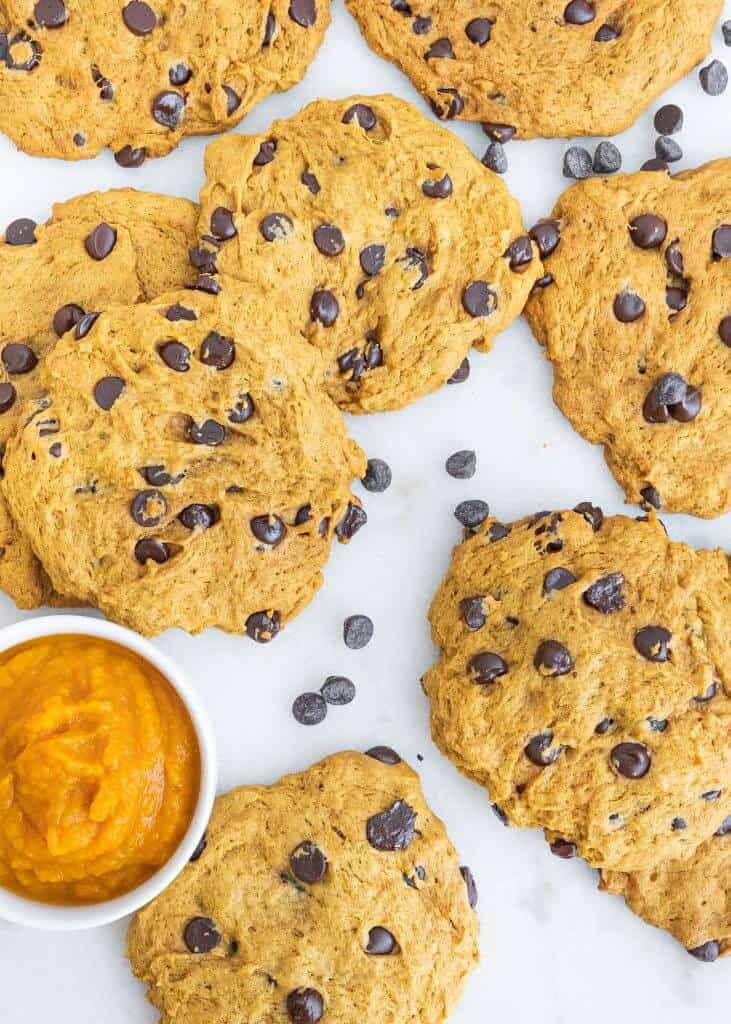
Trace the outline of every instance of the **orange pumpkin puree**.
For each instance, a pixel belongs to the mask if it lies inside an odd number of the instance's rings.
[[[73,905],[96,903],[122,895],[142,883],[170,858],[188,829],[197,801],[200,779],[200,755],[195,732],[187,710],[169,683],[152,665],[134,653],[107,640],[77,635],[58,635],[31,640],[0,655],[0,885],[24,897],[47,903]]]

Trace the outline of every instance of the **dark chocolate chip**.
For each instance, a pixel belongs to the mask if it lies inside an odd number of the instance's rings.
[[[484,595],[476,596],[465,598],[460,601],[460,611],[462,620],[469,630],[476,631],[482,628],[486,622],[486,618],[484,610]]]
[[[323,880],[328,870],[328,860],[324,853],[317,845],[310,841],[304,841],[293,850],[290,856],[290,865],[292,872],[297,879],[311,886]]]
[[[345,247],[345,241],[342,232],[336,225],[328,224],[322,224],[317,227],[313,234],[315,244],[319,252],[324,255],[330,257],[334,257],[340,254]]]
[[[190,530],[198,529],[203,530],[207,529],[214,525],[219,521],[220,513],[217,506],[209,505],[198,503],[193,503],[182,509],[178,516],[178,519],[184,527]]]
[[[170,68],[168,75],[170,84],[176,87],[181,87],[189,82],[192,77],[192,71],[188,66],[183,63],[178,63]]]
[[[145,162],[147,155],[147,149],[144,147],[134,147],[127,145],[116,152],[114,157],[117,164],[126,169],[134,169],[138,168]]]
[[[368,749],[366,755],[386,765],[392,766],[401,763],[401,757],[391,747],[379,745]]]
[[[320,689],[320,691],[323,697],[328,704],[338,706],[345,706],[351,703],[355,699],[356,693],[356,688],[352,681],[346,677],[342,676],[328,676]]]
[[[668,720],[664,719],[659,719],[650,716],[647,720],[650,729],[654,732],[664,733],[668,727]]]
[[[611,728],[614,723],[613,719],[607,717],[601,720],[595,727],[594,732],[598,735],[605,735]]]
[[[30,372],[37,366],[38,360],[36,355],[30,347],[21,343],[10,342],[3,347],[1,355],[2,362],[8,374],[13,375],[21,375]]]
[[[711,96],[717,96],[721,94],[726,90],[728,83],[728,72],[725,65],[719,60],[715,59],[700,70],[699,75],[700,82],[704,92]]]
[[[465,28],[465,33],[470,41],[474,44],[483,47],[490,41],[491,33],[494,22],[486,18],[475,18],[468,22]]]
[[[629,779],[638,779],[644,777],[651,767],[651,756],[648,750],[643,744],[632,741],[628,741],[616,745],[611,751],[610,757],[612,765],[619,774]]]
[[[565,152],[563,162],[563,175],[568,178],[578,180],[588,179],[591,175],[593,170],[593,162],[592,157],[588,150],[581,146],[572,146]]]
[[[189,437],[194,443],[209,446],[218,446],[224,441],[226,434],[225,428],[221,424],[209,418],[199,425],[193,422],[189,425],[188,432]]]
[[[446,37],[441,37],[433,42],[424,55],[425,59],[455,59],[454,51],[450,40]]]
[[[463,307],[468,314],[475,318],[486,317],[494,313],[498,305],[497,293],[485,282],[477,281],[469,284],[465,289],[462,296]]]
[[[166,319],[171,322],[182,321],[197,321],[197,315],[194,311],[176,303],[168,308],[165,314]]]
[[[115,376],[109,376],[99,380],[96,385],[94,391],[94,397],[96,402],[103,410],[108,411],[114,404],[120,396],[125,386],[125,382],[122,378]]]
[[[268,546],[275,547],[281,543],[286,535],[286,525],[280,517],[275,515],[262,515],[254,517],[250,520],[250,528],[257,540]]]
[[[156,27],[157,19],[154,11],[149,5],[141,0],[132,0],[122,9],[122,17],[125,25],[134,35],[143,36],[150,34]]]
[[[301,176],[301,182],[307,187],[311,194],[316,195],[321,191],[321,187],[316,176],[310,170],[305,170]]]
[[[154,98],[152,108],[153,119],[159,124],[171,130],[177,129],[183,116],[185,105],[185,98],[177,92],[169,91],[163,91]]]
[[[254,403],[251,397],[248,393],[243,393],[238,396],[238,400],[234,407],[228,413],[228,419],[231,423],[238,424],[244,423],[254,414],[255,408]]]
[[[167,513],[167,502],[163,494],[158,490],[151,489],[138,492],[133,499],[130,505],[130,514],[137,524],[147,529],[158,525]]]
[[[12,221],[5,229],[5,240],[8,245],[35,245],[36,240],[35,231],[37,226],[35,221],[31,220],[27,217],[21,217],[17,220]]]
[[[343,639],[346,646],[352,650],[358,650],[364,648],[371,640],[374,634],[374,625],[372,621],[368,616],[362,614],[358,614],[347,617],[344,622],[343,629]]]
[[[668,172],[669,169],[667,164],[663,161],[655,157],[653,157],[645,161],[641,166],[640,170],[648,172]]]
[[[621,169],[622,163],[622,156],[620,151],[616,145],[609,141],[602,141],[596,148],[593,159],[593,169],[596,174],[608,174],[615,173]]]
[[[508,672],[508,666],[505,660],[495,652],[482,652],[473,656],[468,663],[468,671],[476,683],[482,685],[488,685]]]
[[[553,734],[550,732],[534,736],[526,745],[524,749],[525,756],[536,766],[543,768],[553,763],[559,755],[560,749],[552,747],[553,739]]]
[[[370,955],[381,956],[393,955],[400,952],[399,946],[391,932],[380,926],[370,928],[368,942],[366,948],[366,953]]]
[[[563,675],[572,671],[574,667],[573,659],[568,649],[558,641],[550,639],[543,641],[539,644],[534,657],[534,666],[542,675],[555,677]]]
[[[711,963],[718,959],[720,952],[720,943],[716,940],[710,940],[697,947],[688,949],[688,953],[696,959],[705,963]]]
[[[195,917],[188,922],[184,930],[184,942],[191,953],[200,954],[209,953],[221,943],[221,936],[212,920],[206,917]]]
[[[168,341],[159,346],[157,350],[160,357],[169,368],[177,372],[187,372],[189,369],[190,351],[187,346],[180,342],[176,341]]]
[[[13,405],[16,399],[16,391],[14,386],[8,382],[0,382],[0,414],[7,412]]]
[[[562,567],[557,567],[548,571],[544,577],[543,588],[543,593],[547,594],[557,590],[559,591],[565,589],[575,583],[577,578],[568,570]]]
[[[302,27],[307,28],[314,26],[317,20],[317,10],[315,0],[291,0],[288,12],[290,19]]]
[[[516,134],[516,128],[512,125],[504,123],[490,122],[483,122],[481,126],[484,133],[494,141],[504,144],[511,140]]]
[[[683,157],[683,152],[679,144],[674,140],[666,136],[660,136],[655,143],[655,152],[657,158],[667,164],[679,161]]]
[[[560,241],[560,229],[557,221],[545,219],[538,222],[530,229],[529,234],[530,238],[536,243],[539,251],[540,258],[544,260],[551,256],[558,246]]]
[[[373,493],[381,493],[388,489],[392,481],[392,472],[387,463],[383,460],[375,458],[368,460],[366,473],[361,481],[366,490]]]
[[[517,238],[510,244],[503,254],[504,258],[508,259],[511,270],[516,271],[521,271],[530,264],[533,258],[533,252],[531,240],[526,234]]]
[[[476,453],[472,450],[461,450],[450,455],[445,464],[447,473],[453,478],[462,480],[471,479],[476,473],[477,464]]]
[[[152,487],[168,487],[179,483],[183,478],[184,474],[180,473],[177,477],[166,471],[165,466],[156,465],[154,466],[143,466],[139,472],[141,477]]]
[[[639,248],[648,250],[655,249],[661,246],[667,236],[667,224],[662,218],[654,214],[649,213],[640,215],[631,220],[628,228],[631,240]]]
[[[482,158],[482,164],[495,173],[500,174],[506,173],[508,169],[508,159],[503,145],[498,142],[491,142]]]
[[[636,632],[634,639],[634,645],[637,651],[646,659],[653,662],[666,662],[670,656],[669,645],[672,639],[672,632],[667,627],[650,625],[642,628]]]
[[[564,10],[564,19],[567,24],[576,25],[584,25],[593,21],[596,16],[594,5],[586,0],[570,0]]]
[[[715,261],[731,257],[731,224],[724,224],[714,230],[712,237],[712,258]]]
[[[275,15],[270,11],[267,15],[264,37],[262,43],[262,48],[265,48],[269,46],[273,40],[277,25]]]
[[[321,723],[327,717],[327,704],[324,698],[320,693],[306,692],[297,697],[293,703],[292,708],[292,715],[298,723],[307,726],[313,726]]]
[[[583,592],[583,600],[590,607],[604,614],[609,614],[622,610],[626,604],[623,592],[624,576],[620,573],[612,573],[597,580]]]
[[[219,206],[213,212],[210,219],[210,230],[212,235],[220,241],[226,241],[236,236],[237,230],[235,226],[232,212],[225,207]]]
[[[280,615],[278,611],[260,611],[251,614],[247,619],[246,624],[246,630],[248,637],[260,643],[268,643],[276,637],[280,630]]]
[[[388,809],[378,813],[368,819],[366,826],[366,836],[371,846],[380,851],[391,852],[408,848],[415,836],[416,813],[405,801],[399,800]]]
[[[201,857],[207,846],[207,839],[205,833],[198,843],[195,849],[188,860],[192,863],[197,862]]]
[[[58,309],[54,315],[53,320],[53,326],[54,332],[59,338],[76,326],[84,315],[84,311],[80,306],[73,304],[66,304]]]
[[[98,224],[84,242],[84,247],[93,260],[105,260],[117,243],[117,233],[114,228],[109,226],[109,224]]]
[[[666,304],[670,310],[676,313],[681,311],[686,307],[688,298],[688,293],[685,288],[675,287],[668,287],[666,290]]]
[[[731,817],[727,817],[721,825],[714,834],[714,836],[719,837],[723,837],[731,833]]]
[[[351,502],[349,504],[345,514],[335,528],[335,532],[339,540],[344,542],[350,540],[367,522],[367,514],[363,508]]]
[[[164,564],[170,558],[170,550],[167,544],[162,543],[152,538],[144,538],[136,542],[134,553],[136,559],[139,563],[144,565],[147,561],[152,561],[158,564]]]
[[[622,323],[631,323],[636,321],[642,317],[645,311],[645,302],[641,297],[632,292],[624,291],[616,295],[613,304],[613,311],[617,320]]]
[[[219,371],[223,371],[232,365],[235,359],[236,351],[234,343],[230,338],[221,335],[215,331],[211,331],[201,344],[199,358],[202,363]]]
[[[577,856],[577,845],[559,837],[550,844],[550,852],[561,859],[571,859]]]
[[[487,503],[479,499],[469,499],[458,504],[453,513],[457,519],[465,528],[476,530],[489,516],[489,507]]]
[[[339,304],[334,294],[328,290],[318,290],[313,293],[310,303],[310,316],[312,321],[321,323],[325,327],[330,327],[335,323],[338,318],[340,310]]]
[[[447,384],[459,384],[464,382],[470,377],[470,365],[469,360],[466,356],[459,366],[454,372],[451,377],[447,379]]]
[[[412,25],[412,30],[415,35],[423,35],[427,34],[431,31],[432,23],[431,17],[427,16],[415,16]]]
[[[222,88],[226,96],[227,112],[227,116],[231,117],[241,105],[241,99],[237,92],[229,85],[223,85]]]
[[[61,0],[38,0],[35,5],[33,11],[33,16],[37,25],[43,28],[52,29],[56,29],[62,27],[65,23],[67,19],[67,13],[65,3]]]
[[[375,276],[379,274],[384,267],[385,259],[385,246],[378,244],[373,244],[364,248],[360,253],[359,259],[361,267],[364,273],[369,276]]]
[[[253,161],[253,166],[265,166],[272,162],[275,158],[277,146],[276,140],[264,140],[260,145],[259,151]]]
[[[341,122],[345,124],[355,123],[361,127],[364,131],[370,131],[377,125],[377,119],[375,113],[371,107],[361,103],[356,103],[347,109],[344,114]]]
[[[460,867],[460,872],[465,883],[469,906],[474,910],[478,903],[478,892],[475,880],[471,870],[468,866],[464,865]]]
[[[317,990],[310,988],[298,988],[289,993],[286,1002],[286,1006],[289,1019],[293,1024],[317,1024],[322,1018],[324,1010],[323,998]],[[293,5],[299,0],[292,0]]]
[[[682,253],[679,246],[679,242],[676,238],[666,249],[664,258],[668,272],[678,277],[683,277],[684,273],[684,262]]]
[[[424,195],[429,198],[438,199],[445,199],[452,195],[453,188],[452,181],[449,175],[445,174],[441,179],[427,179],[422,182],[421,188]]]
[[[604,24],[599,28],[594,37],[595,41],[602,43],[615,40],[620,37],[621,32],[609,24]]]
[[[731,316],[726,316],[721,321],[718,328],[718,334],[722,342],[731,348]]]
[[[601,508],[593,505],[589,502],[581,502],[574,507],[573,512],[581,515],[590,526],[595,533],[600,530],[604,521],[604,515]]]

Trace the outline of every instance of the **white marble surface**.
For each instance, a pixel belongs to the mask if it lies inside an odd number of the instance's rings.
[[[210,709],[220,748],[222,788],[244,782],[265,782],[337,749],[389,743],[420,768],[427,796],[445,820],[465,862],[472,865],[481,891],[482,961],[453,1020],[455,1024],[507,1021],[511,1024],[616,1024],[618,1019],[678,1024],[728,1015],[731,962],[700,966],[667,936],[641,923],[615,898],[598,894],[593,874],[582,864],[555,859],[537,834],[504,829],[492,814],[482,790],[460,777],[429,741],[427,707],[417,681],[434,656],[424,615],[459,534],[450,510],[463,497],[484,497],[504,521],[544,507],[565,507],[589,497],[610,512],[622,511],[622,496],[604,465],[601,452],[579,438],[550,402],[551,371],[522,320],[505,333],[489,356],[473,355],[470,382],[434,395],[402,412],[351,421],[353,432],[369,455],[385,458],[393,468],[394,484],[385,495],[367,495],[369,526],[347,549],[336,550],[316,602],[268,648],[214,632],[194,639],[172,630],[157,642],[188,667]],[[63,937],[43,935],[0,923],[0,1005],[3,1024],[28,1024],[52,1019],[59,1024],[151,1024],[156,1018],[123,960],[123,926]],[[170,156],[126,173],[108,155],[76,165],[26,158],[0,137],[0,224],[23,215],[44,220],[53,201],[95,188],[129,185],[196,198],[201,183],[204,140],[189,140]],[[334,22],[313,68],[300,86],[259,106],[244,125],[255,132],[318,97],[392,91],[427,109],[405,78],[369,51],[340,0],[334,0]],[[703,95],[695,72],[666,95],[685,109],[683,169],[731,152],[731,88],[719,99]],[[562,141],[511,143],[508,183],[523,203],[526,225],[549,212],[562,187]],[[326,723],[309,730],[295,724],[288,711],[294,697],[332,673],[347,673],[359,686],[356,704],[332,711]],[[712,523],[672,515],[664,518],[673,538],[731,549],[731,515]],[[629,171],[651,155],[654,137],[650,112],[618,140]],[[363,652],[346,651],[341,639],[342,618],[353,612],[368,612],[376,623],[375,640]],[[464,447],[478,450],[478,476],[463,484],[448,477],[442,467],[447,454]],[[451,125],[480,156],[487,142],[477,125]],[[0,597],[0,625],[19,616],[8,600]],[[731,62],[718,27],[714,36],[714,54]]]

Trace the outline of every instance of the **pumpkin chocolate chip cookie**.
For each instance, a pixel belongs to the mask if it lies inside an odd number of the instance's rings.
[[[731,160],[720,160],[673,178],[661,171],[583,182],[564,192],[549,219],[532,228],[548,272],[528,303],[526,317],[554,367],[554,400],[584,438],[604,446],[606,461],[630,501],[708,518],[721,515],[731,507]]]
[[[301,773],[284,777],[272,787],[246,786],[218,799],[207,833],[192,862],[177,880],[133,920],[128,937],[128,954],[134,973],[147,984],[150,1001],[160,1010],[162,1024],[185,1020],[188,1024],[223,1024],[232,1021],[289,1021],[293,1024],[348,1024],[360,1020],[441,1024],[456,1005],[468,975],[477,962],[476,888],[469,869],[461,867],[443,825],[426,804],[416,775],[389,748],[377,747],[367,756],[349,752],[332,756]]]
[[[150,636],[175,625],[194,633],[214,625],[264,643],[307,604],[319,587],[333,536],[347,542],[365,521],[365,514],[349,493],[351,479],[364,475],[365,458],[346,433],[342,418],[323,390],[320,357],[272,313],[265,297],[239,294],[234,313],[223,298],[178,291],[147,305],[119,306],[86,317],[47,354],[40,376],[41,394],[25,404],[23,420],[5,449],[3,491],[12,515],[59,593],[70,594],[100,608],[111,618]]]
[[[41,226],[26,218],[17,219],[6,227],[0,246],[0,276],[4,284],[0,296],[0,451],[23,419],[25,401],[41,397],[43,389],[40,378],[45,359],[62,335],[76,328],[83,333],[97,312],[114,303],[134,303],[184,285],[191,277],[187,251],[193,243],[197,211],[193,202],[126,189],[85,195],[54,206],[51,220]],[[17,530],[0,493],[0,587],[23,609],[60,601],[22,532]]]
[[[203,135],[221,131],[238,122],[254,105],[273,92],[287,89],[300,81],[318,49],[330,20],[329,0],[248,0],[244,4],[221,0],[69,0],[0,0],[0,127],[25,153],[76,160],[96,156],[104,147],[111,147],[120,166],[132,168],[172,150],[185,135]]]
[[[399,65],[430,103],[438,117],[482,121],[489,137],[503,141],[512,137],[614,135],[628,127],[653,100],[689,71],[710,51],[711,32],[723,6],[720,0],[446,0],[346,0],[371,48],[383,57]]]
[[[269,132],[258,136],[231,135],[208,146],[206,157],[207,182],[201,198],[200,246],[192,255],[204,289],[234,291],[240,281],[260,287],[324,356],[329,392],[342,408],[359,413],[399,408],[454,379],[471,345],[488,350],[495,336],[516,318],[541,270],[536,247],[524,232],[518,207],[499,178],[485,168],[454,135],[420,116],[411,105],[389,96],[315,102],[293,118],[274,123]]]
[[[621,516],[604,518],[599,509],[584,502],[573,511],[540,513],[505,527],[487,518],[455,552],[451,567],[431,607],[430,618],[440,660],[425,676],[434,740],[459,769],[486,787],[502,815],[514,825],[549,829],[594,866],[623,871],[643,871],[675,858],[689,857],[731,814],[731,751],[729,744],[731,665],[731,583],[727,558],[722,551],[699,551],[669,540],[654,513],[644,522]]]

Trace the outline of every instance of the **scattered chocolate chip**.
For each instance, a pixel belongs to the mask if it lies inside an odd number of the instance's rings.
[[[508,665],[502,657],[493,652],[480,652],[472,657],[468,664],[468,672],[474,677],[473,681],[480,685],[488,685],[508,672]]]
[[[661,160],[666,164],[679,161],[683,157],[683,152],[679,144],[674,140],[666,136],[661,136],[656,140],[655,147],[656,157]]]
[[[565,152],[563,162],[563,175],[568,178],[578,180],[588,179],[591,176],[593,168],[593,162],[592,157],[588,150],[581,146],[572,146]]]
[[[211,331],[201,344],[199,358],[202,363],[219,371],[227,369],[234,362],[236,353],[235,346],[232,340],[219,334],[215,331]]]
[[[609,141],[602,141],[596,148],[593,159],[593,169],[596,174],[609,174],[614,173],[620,170],[622,165],[622,158],[621,153],[617,146]]]
[[[621,573],[613,573],[597,580],[583,592],[583,600],[590,607],[604,614],[608,614],[622,610],[625,605],[625,599],[623,594],[624,578]]]
[[[335,533],[340,541],[349,541],[367,522],[367,515],[365,510],[351,502],[348,506],[347,510],[344,516],[335,528]]]
[[[380,851],[391,852],[408,848],[415,835],[416,812],[403,800],[399,800],[388,809],[376,814],[368,819],[366,826],[366,836],[371,846]]]
[[[22,375],[30,372],[37,366],[38,360],[36,355],[30,347],[21,343],[10,342],[3,347],[1,355],[2,362],[8,374],[13,375]]]
[[[656,132],[660,135],[674,135],[682,129],[683,125],[683,111],[674,103],[666,103],[665,106],[661,107],[655,115],[654,123]]]
[[[446,107],[438,100],[431,99],[430,104],[435,115],[441,119],[451,120],[459,116],[464,110],[464,100],[457,89],[449,87],[441,87],[436,90],[439,95],[449,97]]]
[[[701,85],[705,93],[711,96],[717,96],[721,94],[726,90],[728,83],[728,72],[725,66],[720,60],[714,59],[706,66],[701,69],[699,73],[699,77]]]
[[[253,414],[255,410],[254,402],[248,393],[243,393],[238,396],[238,400],[234,407],[228,413],[228,419],[231,423],[238,424],[246,422]]]
[[[106,411],[110,410],[122,393],[125,386],[125,382],[122,378],[115,376],[109,376],[99,380],[96,385],[94,391],[94,398],[99,407]]]
[[[643,744],[632,741],[628,741],[616,745],[612,750],[610,755],[611,763],[619,774],[629,779],[638,779],[644,777],[650,769],[651,763],[651,757],[649,752]]]
[[[703,800],[710,801],[714,801],[720,797],[722,790],[712,790],[705,792],[701,795]]]
[[[253,613],[247,618],[246,625],[246,630],[248,637],[260,643],[268,643],[276,637],[280,630],[280,615],[278,611],[262,611]]]
[[[553,734],[549,732],[533,737],[524,748],[524,752],[527,758],[536,766],[542,768],[548,766],[556,760],[560,753],[560,749],[551,747],[553,740]]]
[[[157,19],[154,11],[148,4],[139,0],[132,0],[122,9],[122,17],[125,25],[134,35],[143,36],[150,34],[156,27]]]
[[[465,33],[470,41],[474,44],[483,47],[490,41],[491,33],[494,22],[487,18],[474,18],[465,25]]]
[[[232,211],[219,205],[213,212],[210,219],[210,230],[212,235],[219,241],[226,241],[236,236],[237,232],[234,222]]]
[[[321,1020],[324,1010],[323,998],[317,990],[310,988],[298,988],[289,993],[286,1002],[287,1013],[292,1024],[316,1024]],[[292,0],[292,6],[299,1]]]
[[[167,545],[151,538],[143,538],[136,543],[134,551],[135,557],[138,562],[143,565],[148,561],[152,561],[158,564],[163,564],[170,558],[170,549]]]
[[[712,258],[715,261],[731,257],[731,225],[725,224],[714,230],[712,237]]]
[[[669,657],[669,645],[672,639],[672,632],[663,626],[646,626],[637,631],[634,638],[634,645],[637,651],[647,660],[655,662],[666,662]]]
[[[87,336],[96,322],[100,314],[96,312],[87,313],[78,321],[75,332],[75,339],[80,340]]]
[[[184,930],[184,941],[190,952],[197,954],[209,953],[221,943],[221,936],[212,920],[206,917],[195,917],[188,922]]]
[[[660,496],[657,490],[652,485],[648,485],[640,490],[644,505],[649,505],[658,510],[660,509],[662,504]]]
[[[491,543],[494,543],[506,538],[511,533],[511,528],[500,522],[495,522],[489,527],[488,534]]]
[[[306,692],[296,698],[292,706],[292,715],[298,723],[307,726],[313,726],[321,723],[327,717],[327,704],[324,698],[320,693]]]
[[[275,547],[282,542],[287,532],[286,526],[281,518],[275,515],[263,515],[254,517],[250,521],[250,527],[253,534],[260,542],[268,546]]]
[[[321,323],[325,327],[331,327],[336,321],[339,315],[340,309],[338,301],[332,292],[328,290],[318,290],[313,293],[310,304],[310,316],[312,321]]]
[[[550,852],[561,859],[573,859],[577,854],[577,845],[562,838],[558,838],[550,844]]]
[[[502,255],[509,260],[510,269],[514,271],[521,271],[530,264],[533,258],[533,252],[531,240],[526,234],[517,238],[510,244]]]
[[[567,24],[576,25],[584,25],[593,21],[597,15],[593,4],[585,0],[570,0],[564,11],[564,19]]]
[[[377,125],[377,119],[375,114],[371,107],[361,103],[356,103],[347,109],[342,118],[342,123],[349,124],[354,122],[366,131],[370,131]]]
[[[331,258],[340,254],[345,247],[345,241],[342,232],[336,225],[328,224],[322,224],[317,227],[313,234],[314,241],[317,248],[320,253]]]
[[[360,253],[359,259],[361,267],[364,273],[369,276],[376,276],[380,273],[384,266],[385,260],[385,246],[378,244],[373,244],[364,248]]]
[[[688,953],[696,959],[702,962],[709,963],[714,962],[720,956],[720,943],[716,940],[710,940],[697,947],[688,949]]]
[[[641,171],[656,172],[667,172],[669,169],[667,164],[663,161],[656,158],[650,158],[642,164],[640,169]]]
[[[665,240],[667,233],[667,224],[662,218],[653,214],[641,214],[629,222],[629,231],[631,240],[637,247],[648,250],[658,248]]]
[[[208,419],[199,425],[193,422],[189,425],[188,434],[193,443],[209,446],[218,446],[224,441],[226,434],[225,428],[214,420]]]
[[[356,688],[352,681],[346,677],[342,676],[328,676],[322,686],[320,692],[327,703],[331,705],[342,706],[348,705],[355,699],[356,693]]]
[[[731,817],[727,817],[722,824],[717,830],[713,835],[717,837],[722,837],[728,835],[731,831]]]
[[[412,25],[412,30],[415,35],[424,35],[430,32],[432,24],[432,19],[428,16],[415,16]]]
[[[595,727],[594,732],[598,735],[605,735],[610,729],[614,723],[613,719],[607,717],[601,720]]]
[[[314,26],[317,20],[317,12],[315,0],[291,0],[288,13],[290,18],[297,24],[304,28],[308,28]]]
[[[37,225],[33,220],[26,218],[21,218],[13,221],[7,226],[5,234],[5,241],[8,245],[19,246],[36,244],[35,231]]]
[[[117,164],[126,169],[134,169],[138,168],[145,162],[147,155],[147,149],[144,147],[134,147],[127,145],[116,152],[114,157]]]
[[[722,342],[731,348],[731,316],[727,316],[722,319],[718,328],[718,334]]]
[[[484,608],[484,596],[474,596],[465,598],[460,601],[460,611],[462,620],[469,630],[476,631],[480,629],[485,625],[486,619]]]
[[[487,503],[478,499],[469,499],[460,503],[454,510],[454,514],[458,521],[466,528],[474,530],[478,528],[489,516],[489,507]]]
[[[554,220],[545,219],[538,222],[530,229],[529,236],[538,247],[540,259],[544,260],[551,256],[558,246],[560,241],[560,231],[558,222]]]
[[[574,507],[573,512],[581,515],[592,528],[594,533],[600,530],[604,521],[604,515],[601,508],[593,505],[589,502],[581,502]]]
[[[381,493],[388,489],[392,481],[392,472],[385,460],[377,459],[368,459],[366,473],[361,482],[368,491],[374,493]]]
[[[189,362],[191,353],[187,346],[180,342],[174,341],[168,341],[159,346],[157,350],[160,357],[167,367],[177,372],[186,372],[190,369]]]
[[[481,126],[484,133],[494,141],[504,144],[510,141],[516,134],[516,128],[512,125],[503,123],[491,122],[483,122]]]
[[[359,614],[350,616],[345,619],[343,627],[343,637],[346,647],[352,650],[358,650],[364,648],[372,639],[374,632],[374,626],[372,620],[366,615]]]
[[[176,303],[168,308],[165,314],[165,318],[170,322],[183,321],[197,321],[197,315],[194,311]]]
[[[425,59],[455,59],[454,51],[450,40],[445,36],[434,41],[424,55]]]
[[[451,377],[447,379],[447,384],[459,384],[464,382],[470,377],[470,366],[469,359],[465,357],[458,368],[454,372]]]
[[[218,507],[199,503],[193,503],[182,509],[178,516],[178,519],[184,527],[190,530],[198,529],[203,530],[207,529],[219,522],[220,514]]]
[[[33,9],[33,16],[36,23],[39,27],[50,29],[56,29],[62,27],[65,23],[67,19],[67,13],[64,0],[38,0]]]
[[[374,746],[365,752],[366,755],[386,765],[393,766],[401,763],[401,757],[391,748],[387,746]]]
[[[482,158],[482,164],[495,173],[500,174],[506,173],[508,169],[508,159],[503,145],[499,142],[491,142]]]
[[[622,323],[631,323],[636,321],[642,317],[645,311],[645,302],[641,297],[632,292],[626,291],[616,294],[613,305],[613,311],[617,320]]]
[[[678,287],[668,287],[666,290],[666,304],[671,311],[675,313],[680,312],[687,306],[688,294],[686,289]]]
[[[462,301],[465,311],[474,318],[486,317],[494,313],[498,305],[497,293],[485,282],[477,281],[469,284],[463,292]]]
[[[52,323],[54,332],[57,337],[61,337],[78,324],[79,320],[84,316],[84,311],[80,306],[73,304],[66,304],[58,309],[54,315]]]
[[[470,479],[475,476],[477,464],[476,453],[472,450],[461,450],[450,455],[445,464],[447,473],[453,478],[463,480]]]
[[[671,827],[672,831],[681,831],[687,829],[687,824],[686,820],[680,817],[675,817],[671,823]]]
[[[163,91],[154,98],[152,108],[153,119],[159,124],[171,130],[177,129],[183,116],[185,105],[185,98],[177,92],[169,91]]]
[[[304,841],[293,850],[290,856],[290,865],[292,872],[297,879],[307,884],[312,885],[322,881],[328,871],[328,861],[326,855],[317,845],[310,841]]]
[[[548,571],[544,577],[543,588],[543,593],[548,594],[554,591],[560,591],[565,589],[575,583],[577,578],[568,570],[562,567],[557,567]]]
[[[163,494],[158,490],[151,489],[138,492],[133,499],[130,505],[130,514],[136,523],[145,528],[150,528],[158,525],[167,513],[167,502]]]
[[[453,188],[452,181],[449,175],[445,174],[441,179],[427,179],[422,182],[421,188],[424,195],[429,198],[436,199],[445,199],[452,195]]]
[[[556,677],[566,674],[572,671],[574,667],[573,659],[568,649],[558,641],[552,640],[545,640],[539,644],[534,657],[534,666],[542,675]]]
[[[253,166],[265,166],[272,162],[275,158],[277,148],[277,144],[275,140],[264,140],[260,145],[259,151],[253,161]]]
[[[0,382],[0,414],[7,412],[13,405],[16,399],[16,391],[14,386],[8,382]]]

